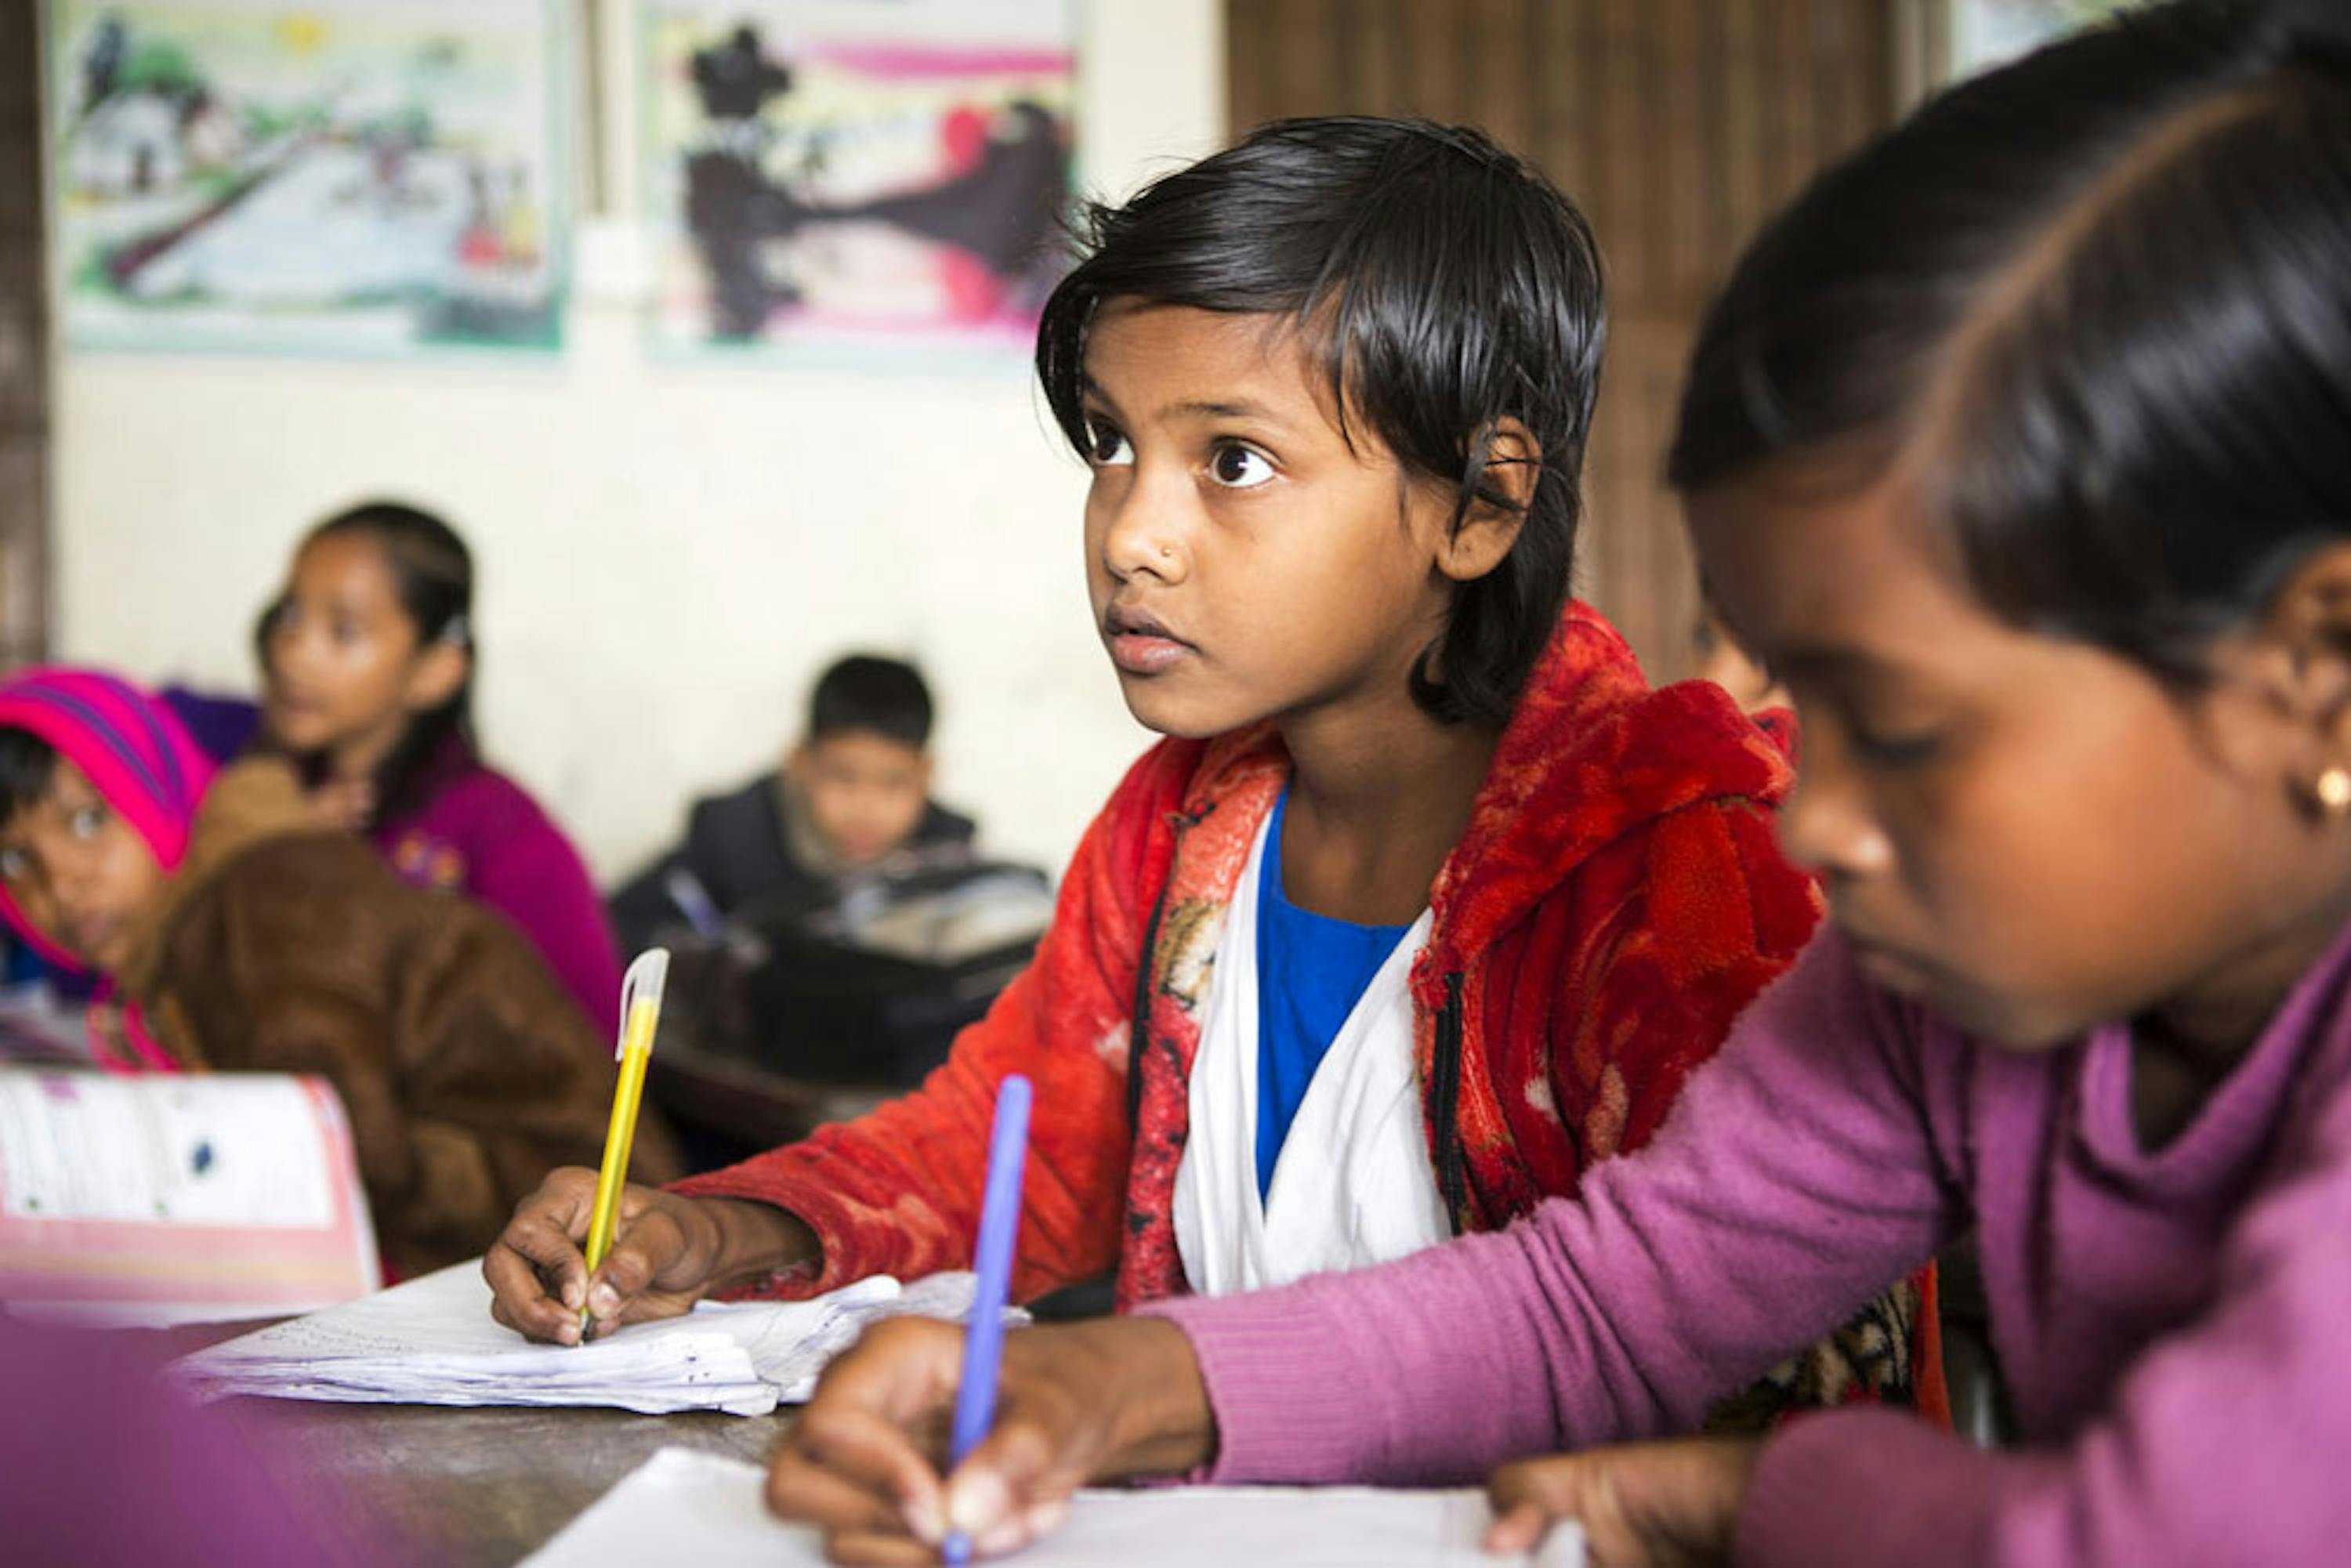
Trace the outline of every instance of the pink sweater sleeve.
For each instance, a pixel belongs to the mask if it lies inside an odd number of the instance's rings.
[[[1903,1012],[1866,992],[1834,944],[1815,943],[1789,975],[1755,1004],[1715,1060],[1695,1074],[1656,1139],[1640,1153],[1594,1166],[1576,1200],[1552,1200],[1505,1232],[1462,1240],[1372,1271],[1317,1278],[1259,1296],[1161,1302],[1144,1310],[1176,1321],[1195,1343],[1219,1427],[1215,1480],[1430,1484],[1473,1480],[1501,1460],[1551,1450],[1693,1429],[1707,1404],[1822,1334],[1938,1248],[1951,1214],[1914,1080]]]
[[[2199,1568],[2210,1563],[2340,1564],[2351,1552],[2351,1363],[2343,1353],[2351,1315],[2351,1098],[2339,1093],[2317,1113],[2312,1137],[2293,1139],[2225,1239],[2220,1267],[2220,1294],[2188,1328],[2154,1343],[2125,1374],[2110,1407],[2061,1446],[1990,1454],[1884,1411],[1842,1410],[1798,1423],[1770,1444],[1750,1488],[1740,1528],[1738,1561],[1764,1566],[1931,1562],[2034,1568]],[[1823,1498],[1871,1499],[1865,1507],[1822,1507]]]
[[[1953,1062],[1932,1063],[1941,1136],[1928,1132],[1908,1011],[1869,996],[1834,938],[1823,939],[1749,1015],[1646,1151],[1593,1170],[1577,1200],[1551,1202],[1508,1232],[1460,1241],[1373,1271],[1320,1278],[1264,1295],[1173,1301],[1144,1309],[1181,1323],[1196,1347],[1219,1429],[1214,1480],[1468,1482],[1506,1458],[1687,1429],[1708,1398],[1837,1322],[1868,1292],[1935,1249],[1960,1206],[1941,1175],[1959,1168]],[[2351,1094],[2339,1094],[2277,1160],[2225,1240],[2220,1298],[2189,1327],[2152,1344],[2127,1371],[2109,1408],[2061,1444],[1991,1454],[1897,1412],[1856,1406],[1798,1420],[1769,1441],[1740,1518],[1735,1561],[1765,1568],[1920,1563],[2043,1567],[2339,1563],[2351,1538],[2351,1363],[2343,1354],[2351,1273]]]

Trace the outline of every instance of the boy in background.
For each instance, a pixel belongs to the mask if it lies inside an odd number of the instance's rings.
[[[711,935],[721,918],[752,903],[778,906],[826,902],[841,878],[935,852],[965,859],[976,824],[928,800],[935,762],[928,747],[934,712],[930,694],[918,671],[904,662],[862,654],[844,657],[824,672],[812,692],[807,727],[777,772],[763,775],[732,793],[701,799],[692,806],[684,839],[622,888],[611,903],[614,923],[630,951],[649,945],[661,928],[686,923]]]

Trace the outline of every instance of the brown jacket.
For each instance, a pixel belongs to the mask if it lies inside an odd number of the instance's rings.
[[[319,1074],[333,1082],[346,1106],[383,1258],[393,1271],[409,1276],[484,1251],[519,1200],[554,1165],[599,1163],[614,1082],[613,1051],[524,939],[494,914],[457,896],[403,884],[359,838],[309,830],[293,773],[279,762],[251,760],[222,772],[194,821],[188,852],[120,979],[164,1047],[188,1067]],[[649,1112],[636,1134],[632,1176],[663,1181],[679,1169],[670,1139]]]

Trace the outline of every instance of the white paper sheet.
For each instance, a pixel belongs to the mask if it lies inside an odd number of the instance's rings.
[[[1012,1559],[1024,1568],[1109,1563],[1133,1568],[1216,1563],[1230,1568],[1263,1563],[1286,1568],[1582,1568],[1582,1533],[1573,1525],[1557,1526],[1533,1559],[1489,1556],[1478,1545],[1490,1517],[1481,1494],[1473,1490],[1411,1491],[1363,1489],[1193,1489],[1081,1492],[1066,1527]],[[648,1562],[693,1563],[696,1568],[783,1568],[825,1562],[816,1531],[776,1521],[763,1508],[761,1469],[732,1458],[671,1447],[657,1452],[528,1560],[523,1568],[641,1568]]]
[[[878,1276],[804,1302],[705,1303],[677,1319],[632,1325],[583,1346],[534,1344],[490,1316],[491,1293],[476,1261],[457,1265],[352,1302],[207,1348],[174,1363],[173,1373],[203,1395],[256,1394],[315,1400],[497,1406],[612,1406],[645,1413],[711,1408],[749,1416],[809,1395],[822,1366],[878,1317],[913,1313],[958,1320],[969,1308],[973,1281],[968,1273],[935,1276],[903,1290],[895,1280]]]

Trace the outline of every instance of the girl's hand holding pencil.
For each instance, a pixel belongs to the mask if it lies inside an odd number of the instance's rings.
[[[816,1257],[817,1242],[802,1223],[778,1208],[732,1199],[690,1198],[632,1183],[621,1190],[615,1235],[609,1256],[591,1277],[583,1251],[593,1215],[598,1173],[579,1166],[556,1169],[521,1205],[485,1260],[484,1273],[493,1291],[492,1314],[499,1322],[537,1341],[580,1343],[583,1309],[599,1334],[631,1322],[677,1315],[714,1291]]]
[[[761,1275],[818,1255],[816,1239],[800,1221],[771,1207],[733,1200],[689,1198],[625,1183],[647,1064],[656,1035],[668,965],[668,952],[655,947],[640,956],[623,977],[615,1096],[601,1170],[559,1168],[522,1204],[484,1260],[495,1320],[534,1339],[573,1345],[629,1322],[677,1315],[717,1286]]]

